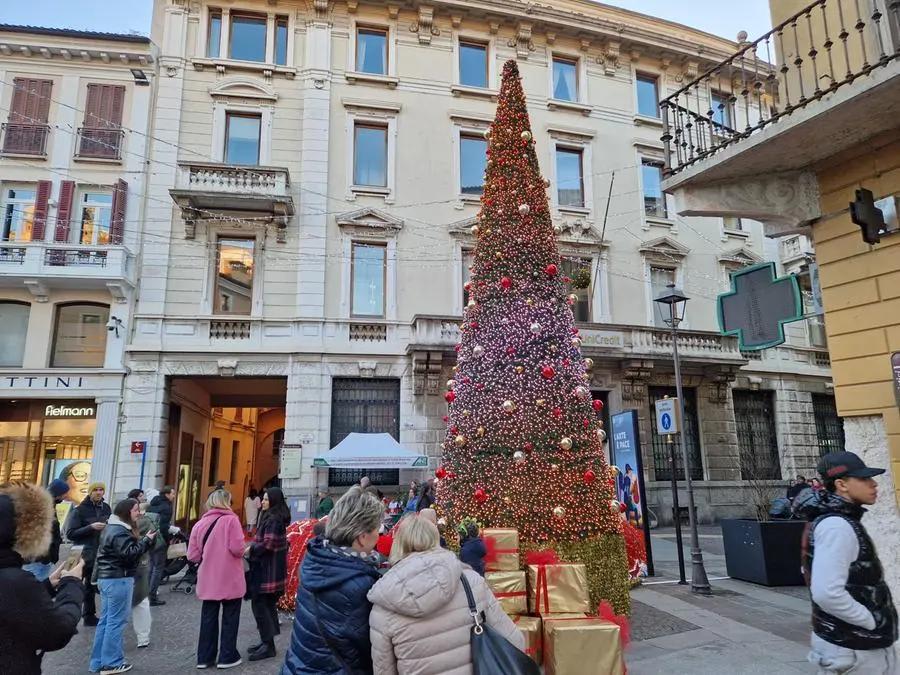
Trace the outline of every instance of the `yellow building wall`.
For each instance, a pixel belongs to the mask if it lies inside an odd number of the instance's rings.
[[[897,500],[900,505],[900,414],[893,390],[890,354],[900,350],[900,234],[887,237],[873,248],[862,241],[860,229],[850,221],[849,213],[817,224],[812,228],[821,280],[837,405],[842,417],[882,414],[888,439]],[[864,186],[875,194],[876,198],[900,193],[900,140],[886,139],[873,144],[858,157],[840,158],[818,172],[823,213],[833,213],[847,208],[857,188]]]

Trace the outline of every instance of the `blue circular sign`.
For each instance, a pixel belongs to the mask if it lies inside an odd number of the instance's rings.
[[[669,430],[672,425],[672,418],[668,413],[664,413],[661,417],[661,424],[664,430]]]

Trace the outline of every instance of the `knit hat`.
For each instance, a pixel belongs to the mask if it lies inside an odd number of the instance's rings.
[[[69,492],[70,488],[69,484],[67,482],[60,479],[56,479],[51,482],[48,490],[54,499],[60,499]]]
[[[88,490],[88,494],[92,493],[94,490],[101,489],[105,492],[106,490],[106,486],[104,482],[96,481],[98,482],[93,482],[89,484]]]

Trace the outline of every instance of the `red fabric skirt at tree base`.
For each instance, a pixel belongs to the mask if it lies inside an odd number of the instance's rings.
[[[642,576],[646,574],[647,554],[643,531],[637,528],[633,525],[623,520],[622,523],[622,533],[625,540],[629,566],[629,574],[632,585],[638,585]]]
[[[294,611],[297,591],[299,584],[299,574],[302,561],[306,551],[306,544],[313,536],[313,528],[318,521],[314,518],[291,523],[287,529],[288,554],[287,575],[285,592],[279,599],[277,604],[278,608],[284,611]]]

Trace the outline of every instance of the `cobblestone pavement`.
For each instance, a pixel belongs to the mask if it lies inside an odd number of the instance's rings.
[[[134,665],[133,673],[151,673],[155,675],[166,673],[181,674],[196,671],[196,643],[199,630],[200,602],[195,596],[170,591],[171,585],[160,588],[160,598],[166,601],[167,605],[151,608],[153,620],[150,648],[137,649],[133,630],[128,626],[125,639],[126,659]],[[238,674],[279,675],[284,659],[284,649],[289,644],[292,616],[282,616],[281,635],[276,638],[277,657],[248,664],[246,651],[248,646],[257,642],[258,638],[249,602],[244,602],[242,610],[238,646],[245,664],[226,672]],[[82,626],[70,644],[63,650],[45,655],[42,671],[48,675],[83,675],[88,673],[89,659],[95,629]]]

